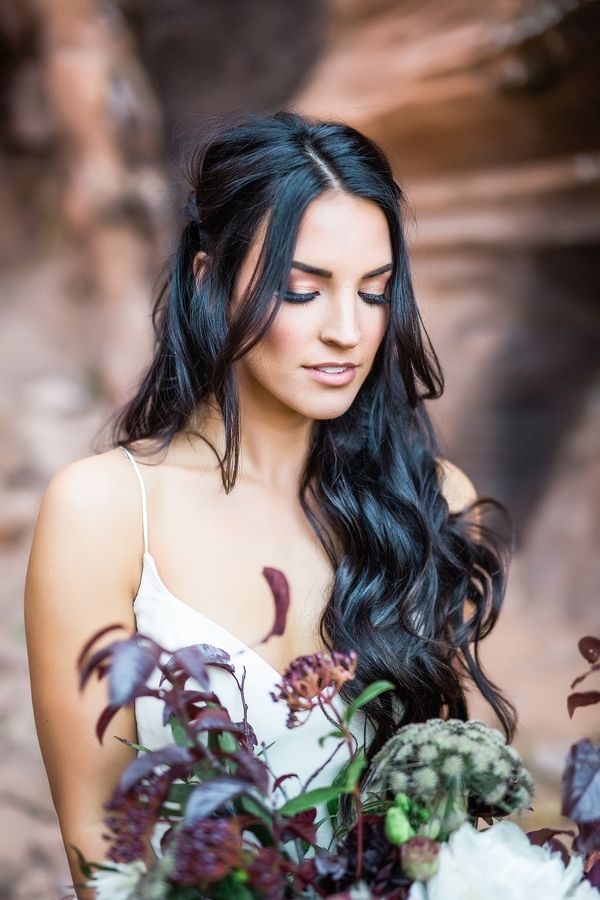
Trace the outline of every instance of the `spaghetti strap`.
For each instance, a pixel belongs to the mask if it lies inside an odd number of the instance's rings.
[[[144,552],[148,554],[148,529],[147,502],[146,493],[143,479],[138,465],[134,457],[126,447],[122,446],[120,447],[130,460],[135,470],[140,485],[142,504],[142,520],[143,528]]]

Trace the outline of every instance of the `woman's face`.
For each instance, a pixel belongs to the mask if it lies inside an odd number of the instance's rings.
[[[392,253],[387,219],[381,209],[369,200],[329,190],[310,203],[301,221],[286,293],[272,326],[259,343],[235,363],[241,394],[268,405],[275,411],[287,410],[311,419],[337,418],[348,410],[368,374],[387,327],[389,311],[386,295],[392,264]],[[265,227],[263,223],[242,265],[232,301],[234,309],[253,274],[264,238]],[[340,373],[322,371],[331,367],[345,370]]]

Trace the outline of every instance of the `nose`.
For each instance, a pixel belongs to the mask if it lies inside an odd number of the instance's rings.
[[[339,291],[335,296],[331,296],[329,303],[325,304],[326,310],[321,330],[321,340],[326,343],[334,343],[342,347],[354,347],[360,342],[359,310],[357,300],[352,291]]]

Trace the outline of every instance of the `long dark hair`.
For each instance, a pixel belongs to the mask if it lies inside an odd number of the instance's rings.
[[[112,432],[115,446],[150,438],[163,450],[210,393],[220,405],[227,447],[220,462],[224,489],[230,492],[236,481],[240,441],[240,416],[233,364],[266,334],[282,301],[273,295],[285,291],[299,225],[307,205],[324,191],[334,189],[368,199],[379,206],[387,218],[393,252],[388,327],[369,374],[349,410],[336,419],[315,421],[299,494],[303,508],[331,561],[335,574],[333,588],[319,623],[323,645],[344,652],[356,650],[359,661],[356,679],[345,686],[344,697],[349,701],[370,681],[389,678],[397,689],[373,700],[364,708],[376,733],[368,751],[370,757],[400,724],[441,716],[468,718],[465,685],[471,679],[493,709],[508,739],[512,739],[516,723],[515,709],[483,671],[478,655],[479,643],[495,625],[503,599],[514,537],[507,512],[497,501],[483,497],[460,513],[451,513],[441,490],[442,471],[438,442],[423,401],[441,396],[444,377],[415,302],[403,223],[406,201],[382,149],[344,123],[312,120],[288,109],[272,115],[252,114],[225,124],[205,140],[190,162],[191,196],[185,225],[163,290],[151,314],[156,340],[155,355],[133,399],[114,415]],[[250,284],[234,317],[228,304],[243,260],[263,218],[268,227],[254,284]],[[195,277],[194,260],[199,250],[207,253],[208,266],[201,278]]]

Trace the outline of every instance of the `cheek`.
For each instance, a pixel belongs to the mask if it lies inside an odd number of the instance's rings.
[[[377,315],[370,318],[363,332],[364,338],[366,343],[369,347],[373,356],[374,356],[385,335],[389,321],[389,307],[385,306],[377,310]]]
[[[303,345],[306,340],[306,336],[303,337],[303,331],[295,317],[287,317],[280,312],[269,331],[261,343],[264,356],[294,358],[302,354]]]
[[[270,377],[284,366],[303,364],[306,338],[303,334],[303,329],[299,327],[297,321],[293,322],[278,314],[269,331],[255,347],[246,356],[247,364],[257,377],[263,376]]]

